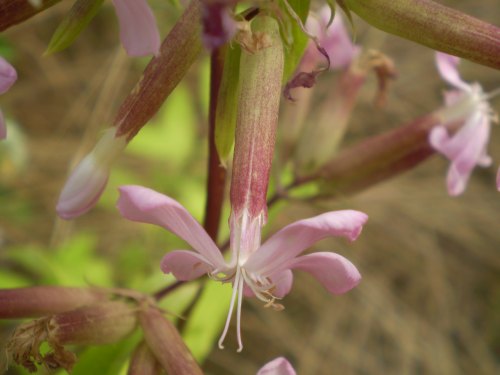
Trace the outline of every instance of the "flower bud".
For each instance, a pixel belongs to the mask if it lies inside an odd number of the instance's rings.
[[[475,62],[498,69],[500,69],[500,28],[430,0],[342,0],[347,7],[370,24],[382,30],[416,42],[436,50],[468,59]]]
[[[168,374],[179,374],[202,375],[203,373],[187,347],[173,324],[163,316],[159,310],[153,307],[147,306],[139,314],[140,323],[144,333],[144,337],[149,347]]]
[[[56,209],[60,217],[67,220],[81,215],[89,211],[96,204],[104,189],[108,180],[111,166],[126,146],[126,141],[124,136],[116,137],[115,133],[115,129],[108,129],[93,149],[75,168],[64,186],[59,198]]]
[[[252,219],[267,213],[266,197],[269,180],[269,175],[273,157],[281,91],[284,59],[282,42],[280,37],[278,24],[273,18],[266,16],[258,16],[252,22],[252,31],[261,41],[261,48],[252,53],[242,50],[239,78],[240,84],[232,175],[230,197],[233,214],[237,218],[246,210]]]
[[[29,322],[18,326],[7,343],[7,353],[9,358],[33,372],[37,370],[35,363],[42,364],[49,369],[65,368],[69,372],[76,361],[76,356],[65,349],[63,345],[76,344],[90,345],[114,343],[121,340],[131,333],[136,326],[137,320],[136,314],[137,308],[121,301],[111,301],[96,304]],[[40,353],[40,345],[46,341],[51,350],[45,354]]]
[[[35,287],[12,289],[4,289],[0,290],[0,319],[37,317],[50,314],[55,314],[74,309],[100,301],[104,300],[109,295],[105,291],[95,288],[70,288],[54,286],[39,286]]]

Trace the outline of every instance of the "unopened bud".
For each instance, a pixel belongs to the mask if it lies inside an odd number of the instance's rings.
[[[145,307],[140,313],[139,317],[144,334],[145,340],[157,359],[168,374],[179,374],[202,375],[203,373],[187,347],[173,324],[163,316],[159,310],[153,307]]]
[[[60,217],[67,220],[80,216],[87,212],[94,207],[104,190],[108,180],[111,166],[121,153],[127,144],[124,136],[116,137],[115,132],[116,129],[108,129],[93,149],[75,168],[63,188],[57,204],[56,210]]]
[[[7,352],[9,357],[18,364],[32,371],[36,370],[36,363],[42,364],[49,369],[65,368],[69,372],[76,361],[76,356],[65,349],[63,345],[76,344],[86,345],[107,344],[117,342],[124,338],[132,332],[136,326],[137,320],[137,308],[124,302],[114,301],[100,303],[33,321],[18,326],[7,344]],[[45,354],[40,354],[40,345],[46,341],[51,350]]]
[[[500,28],[438,3],[430,0],[342,0],[347,7],[370,24],[382,30],[419,43],[436,50],[468,59],[475,62],[498,69],[500,68]]]
[[[128,371],[128,375],[156,375],[162,373],[162,369],[160,363],[159,363],[149,347],[143,340],[137,347],[134,351],[131,358],[129,367]]]
[[[230,197],[233,213],[237,218],[246,210],[252,219],[267,213],[266,198],[270,170],[274,152],[275,138],[281,93],[281,86],[284,60],[282,42],[277,21],[267,16],[258,16],[252,22],[252,32],[266,42],[262,44],[262,48],[252,53],[242,49],[239,78],[240,82],[240,92],[238,102],[237,122]]]
[[[95,288],[70,288],[54,286],[39,286],[34,287],[11,289],[6,289],[0,290],[0,319],[38,317],[46,315],[59,313],[70,310],[76,309],[82,306],[89,305],[105,299],[109,295],[105,291]]]

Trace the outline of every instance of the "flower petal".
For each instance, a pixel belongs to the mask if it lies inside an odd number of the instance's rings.
[[[265,365],[258,371],[256,375],[296,375],[295,371],[291,364],[288,362],[286,358],[282,357],[278,357]]]
[[[171,273],[179,280],[186,281],[195,279],[213,270],[212,265],[201,255],[193,251],[181,250],[176,250],[165,255],[161,263],[161,268],[164,273]]]
[[[321,43],[329,55],[331,62],[330,69],[338,69],[347,68],[353,60],[360,52],[361,48],[353,43],[351,37],[348,33],[344,25],[340,12],[337,12],[330,27],[326,30],[325,35],[322,39]],[[326,5],[320,13],[325,27],[330,17],[330,8]]]
[[[231,17],[230,8],[225,0],[220,1],[202,2],[202,21],[203,27],[202,40],[205,47],[210,51],[221,46],[230,40],[235,34],[237,30],[237,25],[235,20]]]
[[[119,188],[120,196],[117,206],[123,216],[129,220],[153,224],[161,226],[174,233],[188,243],[209,262],[216,268],[221,268],[225,267],[225,262],[219,250],[213,241],[201,226],[189,213],[182,205],[173,199],[148,188],[137,186],[123,186]]]
[[[328,236],[339,236],[348,238],[351,241],[355,240],[361,232],[362,227],[369,217],[361,212],[353,210],[342,210],[325,213],[308,219],[298,221],[287,226],[275,234],[268,240],[256,251],[251,255],[245,264],[245,268],[252,272],[260,274],[264,276],[269,276],[284,269],[288,260],[293,258],[305,250],[316,242]]]
[[[7,135],[7,131],[6,126],[5,119],[4,119],[2,111],[0,109],[0,140],[5,139]]]
[[[4,58],[0,57],[0,94],[3,94],[10,89],[10,88],[14,83],[17,79],[17,73],[13,66],[8,63]]]
[[[348,260],[339,254],[326,252],[319,252],[299,257],[293,260],[290,266],[291,269],[297,269],[308,272],[314,277],[332,294],[341,294],[346,292],[358,285],[361,279],[361,275],[355,266]]]
[[[112,0],[118,17],[120,28],[120,37],[123,45],[127,52],[131,56],[145,56],[151,54],[158,55],[160,47],[160,37],[155,18],[153,13],[146,0]]]
[[[282,271],[277,274],[270,277],[272,281],[275,285],[275,289],[272,294],[278,298],[282,298],[287,295],[290,291],[292,287],[293,281],[293,274],[289,269]]]
[[[436,63],[439,73],[443,79],[453,86],[462,90],[469,91],[470,87],[467,83],[462,80],[458,72],[457,68],[460,61],[460,58],[440,52],[436,52]]]

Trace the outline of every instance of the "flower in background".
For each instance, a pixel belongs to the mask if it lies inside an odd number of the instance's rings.
[[[276,301],[288,294],[292,286],[293,279],[292,270],[296,269],[308,272],[313,276],[332,294],[343,294],[359,284],[361,277],[355,266],[345,258],[335,253],[321,252],[297,256],[318,241],[329,236],[341,236],[353,241],[358,237],[367,218],[367,214],[352,210],[334,211],[290,224],[275,234],[260,246],[260,224],[254,226],[256,240],[251,249],[241,250],[238,235],[231,234],[231,259],[226,263],[221,252],[207,233],[182,205],[173,199],[147,188],[139,186],[122,186],[117,206],[123,216],[129,220],[159,225],[174,233],[192,246],[194,250],[177,250],[169,253],[162,259],[161,268],[166,273],[171,273],[179,280],[191,280],[207,274],[214,280],[233,283],[233,293],[225,327],[219,342],[220,349],[227,332],[235,303],[237,307],[237,337],[239,346],[238,351],[242,351],[240,328],[242,299],[243,295],[256,297],[277,310],[284,309]]]
[[[231,15],[231,7],[235,4],[230,0],[214,0],[210,1],[205,1],[201,2],[202,18],[203,29],[202,36],[202,40],[204,45],[208,50],[212,50],[221,46],[233,38],[237,30],[237,23]]]
[[[120,37],[123,45],[129,56],[145,56],[151,54],[158,55],[161,41],[155,18],[153,13],[146,0],[112,0],[118,18],[120,29]]]
[[[279,357],[269,362],[265,365],[258,371],[256,375],[297,375],[294,369],[287,359],[283,357]]]
[[[323,47],[330,59],[330,70],[346,69],[361,52],[361,47],[353,43],[351,37],[345,27],[341,14],[337,12],[333,20],[332,24],[328,27],[331,11],[329,6],[323,6],[316,16],[313,13],[308,17],[306,26],[310,32],[318,37],[319,44]],[[323,57],[318,51],[314,43],[310,42],[301,64],[314,67],[323,61]]]
[[[126,145],[125,136],[115,137],[116,128],[112,128],[107,130],[91,152],[77,165],[66,182],[63,188],[57,203],[56,210],[60,217],[67,220],[80,216],[87,212],[95,206],[105,187],[109,177],[111,165],[121,153]]]
[[[462,80],[457,69],[460,59],[437,51],[436,56],[437,68],[442,78],[456,89],[444,93],[446,107],[439,113],[442,123],[430,131],[429,139],[431,146],[451,161],[447,177],[447,186],[450,196],[456,196],[463,193],[469,178],[475,166],[488,167],[491,163],[491,159],[487,153],[487,145],[489,140],[491,123],[494,118],[488,99],[492,96],[484,93],[482,87],[477,83],[469,84]],[[458,125],[459,129],[453,134],[449,131],[455,129]]]
[[[13,66],[12,66],[4,59],[0,56],[0,95],[6,93],[14,83],[17,79],[17,73]],[[7,134],[6,125],[3,115],[0,109],[0,139],[5,139]]]

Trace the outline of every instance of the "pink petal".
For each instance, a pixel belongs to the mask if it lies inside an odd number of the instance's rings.
[[[203,27],[202,40],[205,47],[210,50],[221,46],[230,40],[236,34],[237,28],[236,22],[232,17],[230,13],[230,8],[225,0],[220,1],[206,2],[202,2],[202,21]]]
[[[119,188],[120,196],[117,206],[123,216],[129,220],[153,224],[161,226],[174,233],[188,243],[209,262],[216,268],[221,268],[225,267],[225,262],[219,250],[213,241],[201,226],[188,212],[183,206],[173,199],[148,188],[137,186],[123,186]]]
[[[289,269],[282,271],[276,275],[272,275],[270,278],[275,285],[275,289],[272,293],[275,297],[282,298],[287,295],[290,291],[292,287],[293,281],[293,274]]]
[[[212,265],[201,255],[193,251],[181,250],[173,251],[165,255],[161,263],[161,268],[164,273],[171,273],[179,280],[186,281],[195,279],[213,270]]]
[[[118,17],[120,28],[120,37],[123,45],[127,52],[131,56],[145,56],[151,54],[158,55],[160,46],[160,37],[155,18],[153,13],[146,0],[112,0]]]
[[[340,69],[348,67],[356,56],[360,53],[361,48],[353,43],[351,38],[346,29],[342,18],[339,11],[337,12],[332,23],[328,29],[320,42],[327,52],[331,61],[330,69]],[[330,17],[330,9],[326,5],[321,12],[321,16],[325,27]]]
[[[339,254],[324,252],[320,252],[299,257],[291,261],[290,269],[297,269],[308,272],[314,277],[332,294],[341,294],[350,290],[359,284],[361,276],[356,267],[348,260]]]
[[[8,91],[17,79],[17,73],[13,66],[9,64],[6,60],[0,57],[0,94],[3,94]]]
[[[436,52],[436,64],[441,77],[453,86],[462,90],[469,91],[469,85],[461,79],[457,68],[460,61],[460,58],[440,52]]]
[[[344,210],[330,212],[307,219],[298,221],[287,226],[275,234],[260,247],[257,251],[253,253],[245,264],[245,268],[252,272],[267,276],[276,273],[285,268],[287,262],[305,250],[316,242],[326,237],[333,236],[347,237],[350,241],[354,241],[360,234],[363,226],[369,217],[362,212],[351,210]]]
[[[496,181],[497,189],[499,192],[500,190],[500,167],[497,171]]]
[[[278,357],[265,365],[258,371],[256,375],[296,375],[295,371],[291,364],[288,362],[286,358],[282,357]]]
[[[0,109],[0,140],[1,140],[5,139],[7,135],[7,131],[6,126],[5,119],[4,119],[2,111]]]

